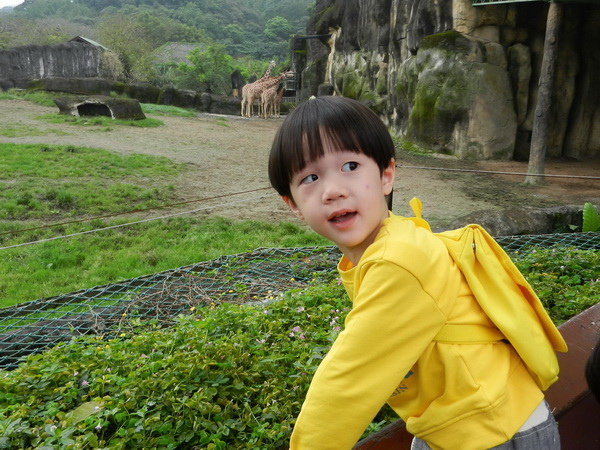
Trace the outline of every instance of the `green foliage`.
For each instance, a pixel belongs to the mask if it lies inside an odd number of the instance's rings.
[[[287,20],[280,16],[276,16],[268,20],[266,24],[263,32],[266,37],[270,39],[288,40],[293,31],[291,26]]]
[[[9,15],[4,18],[0,17],[0,28],[3,30],[0,34],[0,48],[28,45],[46,45],[66,42],[73,37],[79,35],[89,36],[93,31],[87,24],[79,22],[75,22],[65,16],[57,16],[34,19],[29,19]]]
[[[74,3],[72,0],[55,0],[33,1],[28,0],[23,4],[15,8],[15,13],[20,16],[31,20],[42,19],[52,17],[71,19],[75,19],[81,17],[94,17],[93,9],[84,2],[79,1]]]
[[[1,19],[0,48],[30,44],[46,44],[64,42],[77,35],[92,38],[119,55],[124,69],[124,76],[127,81],[143,81],[159,83],[174,82],[169,79],[165,80],[164,67],[156,67],[153,52],[165,43],[215,43],[223,46],[228,54],[236,58],[248,57],[260,61],[276,60],[282,63],[289,58],[289,40],[292,34],[305,34],[309,6],[314,4],[314,0],[235,0],[184,2],[173,2],[169,0],[134,2],[119,0],[29,0],[14,8],[13,14]]]
[[[104,16],[97,26],[98,39],[104,46],[117,53],[123,66],[125,76],[128,81],[138,81],[138,74],[145,74],[147,77],[149,69],[148,62],[145,56],[150,54],[155,47],[151,40],[150,31],[145,29],[143,23],[128,15],[121,13],[116,13]]]
[[[560,324],[599,301],[600,281],[600,252],[593,250],[580,250],[563,247],[529,249],[527,252],[514,255],[515,264],[521,270],[540,298],[555,323]]]
[[[592,203],[588,202],[584,204],[583,211],[583,219],[582,232],[595,232],[600,231],[600,215],[595,207]]]
[[[283,62],[288,60],[290,40],[294,32],[292,25],[284,18],[278,15],[268,20],[263,30],[263,34],[266,39],[261,47],[260,51],[253,53],[254,57],[261,59],[271,59]]]
[[[229,94],[231,87],[230,75],[233,70],[232,62],[233,58],[225,53],[225,49],[223,45],[215,44],[208,44],[203,51],[198,48],[194,49],[188,56],[191,66],[186,63],[181,63],[176,67],[180,75],[175,77],[178,81],[178,86],[185,89],[190,89],[224,95]]]
[[[143,448],[172,448],[179,447],[276,449],[286,448],[292,426],[314,371],[337,335],[347,308],[342,287],[334,280],[305,290],[291,292],[282,300],[263,305],[241,307],[227,304],[200,308],[195,316],[181,317],[174,328],[147,330],[153,324],[147,324],[134,335],[123,333],[115,339],[84,338],[32,357],[13,372],[0,372],[0,423],[4,446],[11,448],[66,446],[114,448],[124,446]]]
[[[245,79],[248,80],[253,76],[259,78],[263,76],[266,70],[269,65],[270,61],[258,61],[251,58],[239,58],[235,60],[235,65]],[[272,70],[272,74],[278,73],[282,70],[284,66],[278,63]]]
[[[154,52],[162,45],[167,42],[201,42],[207,39],[203,30],[192,28],[171,18],[159,15],[149,11],[138,11],[127,13],[123,10],[102,15],[96,27],[98,38],[104,46],[117,53],[122,63],[126,79],[133,81],[153,81],[157,77]]]

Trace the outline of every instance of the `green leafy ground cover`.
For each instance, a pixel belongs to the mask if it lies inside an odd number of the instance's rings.
[[[125,447],[156,448],[198,447],[203,448],[286,448],[290,433],[314,371],[339,332],[349,306],[342,287],[333,273],[315,281],[305,290],[290,290],[278,301],[244,306],[227,304],[191,310],[189,315],[180,317],[172,328],[159,329],[154,322],[139,323],[139,331],[123,333],[117,338],[87,337],[30,357],[14,371],[0,373],[0,445],[9,448],[121,448]],[[516,263],[539,293],[555,322],[559,323],[598,301],[600,281],[600,257],[598,251],[561,248],[549,248],[513,255]],[[365,434],[376,431],[397,418],[384,406]]]
[[[599,302],[600,298],[600,252],[596,250],[581,250],[570,248],[559,248],[529,249],[527,253],[513,255],[516,264],[539,296],[554,322],[560,324]]]

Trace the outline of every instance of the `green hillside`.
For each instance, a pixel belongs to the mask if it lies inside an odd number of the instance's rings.
[[[202,82],[195,73],[190,75],[183,70],[176,71],[176,65],[155,67],[156,52],[166,44],[179,43],[196,45],[204,53],[211,52],[205,59],[212,66],[226,66],[226,70],[238,69],[247,77],[261,73],[271,59],[276,61],[281,69],[289,58],[290,36],[304,33],[310,9],[315,3],[311,0],[198,0],[188,1],[166,0],[27,0],[10,10],[5,8],[0,18],[0,49],[32,44],[43,45],[65,42],[78,35],[91,39],[114,51],[119,57],[124,67],[124,81],[144,81],[160,84],[167,82],[185,88],[198,89]]]

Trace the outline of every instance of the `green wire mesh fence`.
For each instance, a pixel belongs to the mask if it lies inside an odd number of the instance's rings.
[[[132,319],[155,320],[166,325],[179,315],[188,313],[201,306],[228,302],[241,303],[269,301],[288,289],[304,287],[315,278],[333,276],[340,253],[336,247],[311,247],[290,249],[258,249],[249,253],[221,257],[217,259],[150,275],[34,301],[0,309],[0,369],[13,369],[21,358],[77,336],[88,334],[114,336],[126,329],[132,329]],[[512,236],[495,238],[508,253],[515,251],[526,252],[534,248],[554,246],[566,246],[582,249],[600,249],[600,233],[572,233],[560,234]]]
[[[132,319],[150,320],[155,319],[165,325],[181,314],[189,313],[193,308],[225,302],[243,303],[268,300],[291,288],[305,286],[314,278],[334,270],[340,251],[332,247],[294,249],[258,249],[249,253],[221,257],[217,259],[141,277],[20,304],[0,309],[0,368],[9,369],[17,366],[19,358],[80,335],[97,334],[112,336],[132,327]]]

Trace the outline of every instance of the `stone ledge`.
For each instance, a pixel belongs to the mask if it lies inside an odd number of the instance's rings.
[[[575,226],[581,229],[583,205],[567,205],[545,208],[517,207],[501,210],[492,210],[478,211],[453,220],[445,229],[451,229],[460,228],[469,224],[476,223],[481,225],[493,236],[505,236],[551,234],[558,231],[569,232],[569,226]]]
[[[58,106],[60,114],[79,116],[102,116],[111,117],[112,119],[135,120],[145,119],[146,117],[141,108],[140,101],[128,98],[114,98],[106,96],[79,96],[77,97],[60,97],[54,99],[54,103]]]

